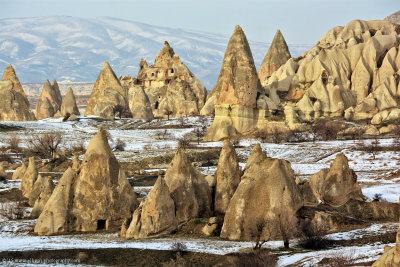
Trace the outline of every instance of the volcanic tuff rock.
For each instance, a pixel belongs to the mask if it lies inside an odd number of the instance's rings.
[[[185,154],[183,148],[179,148],[169,166],[165,175],[165,181],[169,189],[172,198],[175,204],[176,216],[178,224],[186,222],[193,218],[203,217],[207,217],[211,215],[211,195],[208,184],[203,175],[196,169],[192,165]]]
[[[61,109],[62,99],[58,84],[55,79],[51,85],[47,79],[42,88],[41,94],[36,104],[36,119],[44,119],[50,117],[52,117]]]
[[[72,231],[92,231],[104,229],[110,229],[119,227],[126,218],[130,218],[137,204],[136,198],[132,188],[126,178],[124,173],[109,146],[107,139],[105,130],[101,126],[95,137],[90,141],[80,168],[78,172],[70,168],[65,172],[41,214],[35,227],[35,232],[41,235],[46,235]],[[60,218],[54,219],[55,214]]]
[[[12,178],[13,180],[18,179],[22,179],[27,169],[27,165],[26,162],[23,162],[20,167],[16,168],[12,176]]]
[[[153,237],[163,234],[167,234],[177,230],[178,226],[177,220],[175,214],[175,207],[174,200],[170,197],[169,189],[163,178],[159,176],[156,182],[146,198],[135,211],[133,215],[132,220],[125,236],[127,238],[136,238],[134,239]]]
[[[35,120],[35,117],[33,113],[29,108],[29,102],[16,75],[12,65],[6,66],[2,79],[0,83],[0,120],[7,121],[24,121]]]
[[[329,169],[323,169],[312,176],[309,180],[310,185],[315,196],[323,203],[333,206],[340,206],[344,204],[350,199],[363,200],[361,189],[357,182],[357,177],[354,171],[348,167],[348,160],[344,154],[341,153],[336,156]]]
[[[35,182],[38,177],[38,172],[35,161],[34,157],[30,157],[28,166],[25,172],[21,182],[21,187],[22,195],[27,198],[29,198]]]
[[[261,240],[280,237],[280,225],[287,224],[288,226],[296,221],[296,211],[302,207],[302,197],[298,187],[295,182],[294,173],[289,162],[284,160],[268,158],[266,156],[258,162],[254,161],[245,171],[239,185],[230,202],[226,212],[221,232],[221,238],[227,238],[231,240],[253,240],[254,235],[260,225],[264,225],[260,232]]]
[[[274,72],[281,66],[287,62],[291,57],[288,47],[284,38],[280,30],[277,31],[267,53],[264,58],[262,63],[258,71],[258,75],[261,83],[267,80],[271,75]]]
[[[266,153],[263,152],[259,143],[258,143],[254,145],[252,152],[249,157],[246,163],[244,170],[246,170],[254,163],[258,163],[266,159],[267,157]]]
[[[386,21],[369,21],[355,20],[344,26],[336,27],[326,33],[313,48],[298,58],[289,60],[274,73],[264,84],[266,92],[273,90],[287,94],[284,100],[294,107],[286,113],[291,116],[286,116],[287,123],[293,125],[302,121],[311,121],[322,116],[328,117],[343,116],[347,119],[354,120],[373,119],[374,115],[379,117],[372,121],[379,123],[388,120],[394,120],[400,117],[397,100],[399,95],[399,85],[400,57],[399,53],[400,33],[400,26]]]
[[[31,218],[38,218],[43,210],[46,203],[51,196],[54,189],[54,185],[52,181],[51,177],[45,177],[42,184],[42,188],[40,194],[34,203],[33,208],[31,214]]]
[[[76,102],[75,96],[71,87],[69,87],[67,92],[61,105],[61,110],[60,108],[61,116],[65,116],[68,114],[73,115],[71,114],[80,115],[79,109],[78,108]]]
[[[125,77],[121,79],[121,83],[130,91],[129,96],[129,102],[132,103],[136,102],[136,105],[131,105],[131,112],[136,111],[136,106],[143,107],[147,110],[147,100],[141,95],[139,100],[134,100],[135,93],[140,91],[138,87],[145,91],[153,113],[155,117],[183,116],[192,115],[198,115],[204,105],[207,95],[207,91],[205,87],[181,61],[178,55],[175,54],[168,42],[165,42],[163,47],[155,59],[154,65],[149,66],[146,61],[142,59],[140,63],[140,68],[137,76],[133,79],[129,77]]]
[[[28,197],[28,203],[32,208],[36,200],[39,196],[43,190],[44,188],[45,177],[42,177],[42,175],[38,174],[37,178]]]
[[[7,174],[4,169],[3,163],[1,161],[0,163],[0,178],[8,179],[7,178]]]
[[[103,66],[95,83],[86,108],[85,112],[85,116],[90,115],[95,115],[106,118],[112,118],[119,113],[118,115],[121,115],[121,113],[129,113],[129,108],[127,100],[127,90],[123,88],[121,84],[108,62],[106,61]]]
[[[154,119],[150,101],[144,90],[142,86],[135,86],[131,88],[130,87],[128,101],[129,99],[129,105],[132,115],[133,118],[139,119],[143,119],[147,121],[150,121]]]
[[[238,163],[237,155],[233,146],[230,142],[229,139],[225,139],[220,155],[217,168],[215,175],[216,179],[215,200],[214,205],[216,213],[220,214],[224,214],[235,191],[240,182],[241,174],[241,169]]]
[[[398,11],[394,13],[385,18],[385,20],[390,21],[388,22],[400,24],[400,11]]]
[[[384,252],[384,254],[371,266],[374,267],[395,267],[400,266],[400,226],[396,236],[396,243],[395,247],[391,248],[392,247],[385,247]]]
[[[256,111],[257,105],[257,94],[263,92],[254,64],[254,62],[246,36],[240,26],[236,26],[227,46],[219,77],[216,84],[208,98],[207,102],[214,101],[215,111],[215,118],[204,139],[207,141],[218,140],[241,133],[249,132],[256,127],[259,113]],[[207,110],[212,110],[209,103],[206,103]]]

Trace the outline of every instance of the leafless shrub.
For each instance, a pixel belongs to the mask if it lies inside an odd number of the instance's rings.
[[[63,118],[63,120],[61,121],[65,122],[70,118],[71,114],[67,112]]]
[[[321,262],[321,266],[328,267],[347,267],[354,266],[356,260],[354,256],[356,251],[352,250],[347,250],[349,251],[337,251],[330,254],[328,258],[324,258]]]
[[[179,139],[178,140],[178,146],[185,149],[188,148],[192,147],[192,146],[188,137],[186,136],[183,137]]]
[[[13,160],[8,154],[2,153],[0,155],[0,162],[1,162],[5,161],[9,163],[13,163]]]
[[[361,141],[357,143],[357,149],[361,151],[364,151],[371,154],[374,160],[376,157],[377,152],[382,150],[382,147],[380,146],[380,142],[378,138],[376,136],[371,142],[365,141]]]
[[[199,144],[201,139],[203,138],[206,132],[203,128],[199,127],[197,127],[194,131],[194,133],[197,139],[197,143]]]
[[[155,134],[156,138],[160,140],[164,140],[169,138],[171,137],[171,133],[166,129],[162,130],[159,130],[155,132]]]
[[[266,129],[261,129],[257,131],[254,135],[254,137],[258,140],[263,143],[267,142],[269,138],[269,135]]]
[[[336,139],[337,137],[338,132],[342,130],[345,126],[342,122],[337,121],[333,121],[325,119],[321,119],[317,121],[312,125],[312,132],[314,137],[314,141],[317,139],[321,138],[324,140],[329,140]]]
[[[116,151],[124,151],[126,146],[126,143],[122,140],[118,138],[117,138],[113,146],[113,150]]]
[[[7,148],[12,150],[12,151],[16,152],[20,151],[20,149],[19,145],[21,141],[21,139],[14,133],[12,134],[11,134],[9,138],[6,140]]]
[[[0,215],[10,220],[18,219],[22,219],[24,216],[25,215],[24,208],[22,208],[19,202],[2,202],[4,203],[0,203]]]
[[[31,154],[39,156],[43,158],[50,158],[54,159],[56,156],[59,149],[59,145],[61,144],[62,140],[62,135],[58,132],[56,133],[44,133],[39,135],[35,135],[27,139],[28,150],[28,154]]]
[[[183,252],[187,250],[187,249],[186,245],[180,242],[175,242],[171,245],[170,249],[173,251],[178,252]]]
[[[186,261],[181,254],[182,253],[176,253],[176,258],[174,259],[170,259],[170,261],[162,264],[163,267],[184,267],[188,266]]]
[[[251,235],[254,240],[255,244],[255,245],[253,248],[253,250],[260,250],[263,244],[269,241],[270,237],[268,235],[266,238],[264,231],[264,229],[270,228],[267,221],[263,219],[260,219],[256,221],[256,223],[253,230],[252,228],[251,232]]]
[[[234,256],[229,257],[228,261],[226,265],[226,266],[241,267],[272,267],[277,266],[277,256],[271,253],[270,251],[266,250],[256,250],[251,253],[241,253],[240,255]]]
[[[328,233],[328,230],[325,225],[323,225],[319,223],[313,223],[307,220],[308,221],[303,221],[301,224],[302,238],[301,238],[299,243],[303,248],[310,249],[324,249],[328,247],[330,245],[331,241],[326,238],[326,234]]]

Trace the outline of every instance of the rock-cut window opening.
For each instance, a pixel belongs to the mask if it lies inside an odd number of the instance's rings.
[[[158,100],[155,104],[155,109],[158,109],[159,105],[159,104]]]
[[[97,223],[97,230],[104,230],[106,227],[106,220],[98,220]]]

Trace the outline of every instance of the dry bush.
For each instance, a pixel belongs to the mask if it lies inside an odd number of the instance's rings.
[[[381,147],[379,139],[376,136],[371,142],[363,141],[358,142],[357,145],[357,150],[364,151],[371,154],[374,160],[376,157],[377,152],[382,151],[383,148]]]
[[[266,250],[257,250],[250,253],[242,253],[236,256],[232,256],[226,261],[228,261],[226,265],[226,266],[241,267],[272,267],[277,266],[277,256],[271,253],[270,251]]]
[[[170,261],[162,264],[163,267],[184,267],[188,266],[187,262],[186,261],[182,256],[181,253],[176,253],[176,258],[174,259],[170,259]]]
[[[19,143],[20,145],[21,139],[16,135],[18,134],[12,133],[9,138],[6,140],[7,148],[13,150],[11,151],[19,152],[20,150]]]
[[[264,143],[268,141],[269,137],[269,135],[266,129],[262,129],[258,130],[254,135],[254,138],[258,140],[262,143]]]
[[[0,215],[10,220],[18,219],[22,219],[24,217],[25,213],[24,208],[22,208],[19,202],[2,202],[4,203],[0,203]]]
[[[299,243],[303,248],[310,249],[324,249],[328,247],[331,243],[331,241],[326,238],[326,234],[328,233],[328,230],[326,226],[319,223],[313,223],[309,221],[305,221],[301,223],[302,238],[301,238]]]
[[[330,254],[328,258],[325,258],[320,262],[321,266],[328,267],[347,267],[354,266],[356,260],[354,256],[356,252],[352,249],[353,250],[345,251],[336,251]]]
[[[70,118],[71,114],[67,112],[63,118],[63,120],[61,121],[65,122]]]
[[[251,229],[251,235],[255,243],[255,245],[253,248],[253,250],[260,250],[263,244],[269,241],[270,237],[268,235],[266,238],[264,231],[264,229],[268,229],[270,227],[269,222],[263,219],[258,219],[260,220],[257,220],[255,225],[253,229]]]
[[[179,139],[178,140],[178,146],[185,149],[188,148],[193,147],[193,146],[190,142],[189,138],[186,136],[183,137]]]
[[[6,162],[10,163],[14,163],[13,159],[7,154],[3,153],[1,153],[0,156],[0,162],[6,161]]]
[[[325,119],[320,119],[315,122],[312,126],[312,132],[314,136],[314,140],[321,138],[321,139],[325,140],[329,140],[336,139],[337,137],[338,132],[342,130],[345,126],[344,123],[337,121],[333,121]]]
[[[58,133],[45,133],[38,135],[34,135],[27,139],[28,151],[27,149],[28,154],[35,155],[39,156],[43,158],[50,158],[54,159],[56,156],[59,149],[59,147],[62,141],[62,137],[61,133],[57,132]]]
[[[171,138],[171,133],[166,129],[162,130],[159,130],[155,132],[155,135],[158,140],[163,140]]]
[[[115,151],[124,151],[126,146],[126,143],[120,139],[118,137],[114,143],[112,150]]]

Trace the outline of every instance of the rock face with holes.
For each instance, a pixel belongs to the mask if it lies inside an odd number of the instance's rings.
[[[263,61],[258,71],[258,75],[261,83],[267,80],[271,75],[291,58],[291,55],[285,40],[280,30],[277,30],[273,40],[269,49],[263,60]]]
[[[240,182],[241,176],[241,169],[238,163],[238,159],[234,148],[229,139],[225,139],[220,155],[217,169],[215,174],[216,180],[215,197],[214,206],[216,214],[224,214],[235,191]]]
[[[178,224],[186,222],[193,218],[203,217],[207,217],[211,215],[211,195],[208,184],[204,176],[196,169],[192,165],[185,154],[183,148],[179,148],[169,166],[165,175],[165,181],[169,189],[171,197],[174,200],[176,213],[176,217]]]
[[[112,69],[109,63],[106,61],[103,66],[97,79],[92,90],[85,112],[85,116],[90,115],[94,115],[109,119],[112,119],[116,116],[130,116],[130,112],[127,99],[127,91],[121,84],[119,80]]]
[[[341,206],[351,199],[363,201],[364,198],[361,191],[361,188],[357,182],[357,176],[353,170],[349,168],[347,156],[341,153],[336,156],[329,169],[323,169],[311,177],[309,181],[311,188],[316,198],[322,202],[332,206]]]
[[[175,215],[175,205],[173,200],[170,195],[169,189],[164,179],[160,176],[146,198],[134,212],[129,228],[128,228],[124,237],[129,239],[132,238],[136,239],[154,237],[170,233],[178,229],[177,219]]]
[[[21,187],[22,195],[28,199],[32,191],[34,185],[38,177],[38,172],[35,161],[34,157],[30,157],[28,166],[25,172],[21,182]]]
[[[28,121],[35,120],[35,117],[29,106],[29,102],[12,65],[8,65],[5,70],[2,79],[0,83],[0,121]]]
[[[360,120],[369,119],[374,125],[400,118],[400,111],[398,107],[399,87],[400,55],[399,51],[400,37],[400,26],[383,20],[370,21],[354,20],[344,26],[335,27],[326,33],[312,49],[295,59],[290,59],[269,77],[263,84],[266,92],[276,91],[283,97],[282,101],[288,106],[285,110],[287,123],[293,128],[297,123],[312,121],[322,116],[327,117],[344,117],[349,120]]]
[[[77,106],[75,96],[71,87],[69,87],[67,92],[62,102],[60,111],[60,115],[64,117],[65,116],[68,114],[70,115],[74,115],[72,114],[79,116],[80,114],[79,110]]]
[[[120,79],[122,84],[129,92],[129,100],[132,113],[137,114],[139,108],[139,114],[149,114],[147,101],[149,101],[154,117],[165,118],[170,117],[181,116],[198,115],[203,107],[207,96],[207,91],[203,84],[199,81],[174,52],[168,42],[165,42],[163,47],[157,56],[153,65],[149,66],[146,61],[142,59],[138,75],[133,79],[129,76]],[[147,99],[142,95],[141,89],[147,94]],[[139,99],[134,98],[139,92]]]
[[[226,211],[220,237],[232,240],[253,240],[254,236],[260,236],[262,240],[268,240],[281,237],[280,226],[286,226],[288,231],[292,231],[293,226],[296,222],[296,213],[303,205],[301,193],[295,181],[294,173],[289,162],[279,159],[267,158],[266,155],[263,157],[255,157],[259,159],[248,163],[247,167]]]
[[[210,103],[214,103],[215,119],[205,135],[204,140],[209,141],[220,140],[224,138],[252,131],[257,125],[259,114],[257,108],[257,96],[263,92],[257,73],[251,51],[246,37],[240,26],[236,26],[228,44],[218,79],[216,84],[208,98],[206,105],[208,111],[213,111]],[[208,115],[209,112],[203,111],[202,114]]]
[[[62,99],[58,84],[55,79],[51,85],[47,79],[42,88],[41,94],[37,102],[36,107],[36,119],[43,119],[47,118],[52,117],[61,109]]]
[[[396,245],[393,247],[385,247],[383,255],[371,266],[374,267],[393,267],[400,266],[400,227],[399,229],[396,236]]]
[[[48,235],[71,231],[93,231],[105,229],[114,229],[119,227],[125,219],[130,218],[137,205],[136,197],[132,188],[126,178],[124,172],[121,168],[108,143],[106,133],[104,129],[100,127],[98,132],[94,138],[90,141],[81,165],[78,171],[69,168],[64,174],[49,200],[46,204],[42,213],[39,218],[34,231],[40,235]],[[54,216],[60,217],[54,220]]]

